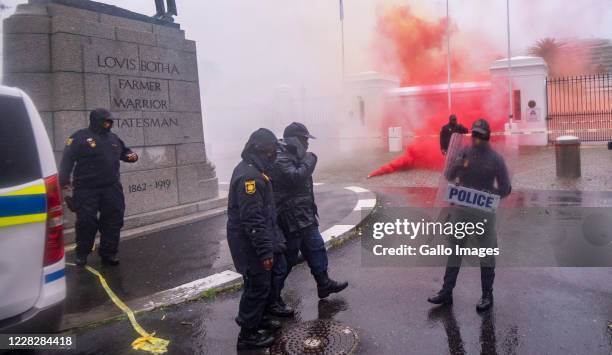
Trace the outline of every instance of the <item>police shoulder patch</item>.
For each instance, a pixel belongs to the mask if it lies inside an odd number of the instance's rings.
[[[67,138],[65,142],[66,146],[70,146],[73,142],[75,140],[71,137]]]
[[[256,192],[256,184],[255,180],[247,180],[245,183],[245,192],[248,194],[255,194]]]

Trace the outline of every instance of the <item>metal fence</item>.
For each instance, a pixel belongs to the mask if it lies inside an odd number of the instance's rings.
[[[612,141],[612,73],[603,74],[552,78],[546,78],[548,110],[547,118],[548,122],[548,136],[549,142],[553,142],[558,136],[570,134],[578,137],[583,141]]]

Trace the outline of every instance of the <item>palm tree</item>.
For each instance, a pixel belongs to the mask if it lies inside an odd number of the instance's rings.
[[[556,68],[557,60],[563,49],[566,44],[565,42],[561,42],[551,37],[547,37],[537,41],[536,44],[528,49],[528,53],[531,55],[543,58],[547,64],[551,69]]]

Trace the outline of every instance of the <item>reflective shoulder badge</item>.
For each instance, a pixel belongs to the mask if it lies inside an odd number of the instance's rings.
[[[256,184],[255,180],[247,180],[245,183],[245,192],[250,195],[253,194],[255,194],[256,190]]]
[[[73,143],[74,139],[70,137],[68,138],[67,138],[65,142],[66,146],[70,146]]]

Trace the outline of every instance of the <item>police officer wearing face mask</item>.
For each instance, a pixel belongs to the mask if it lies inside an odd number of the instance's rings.
[[[451,138],[453,133],[465,134],[468,133],[468,129],[462,125],[458,123],[456,115],[452,114],[449,117],[449,123],[443,126],[440,132],[440,147],[443,155],[446,155]]]
[[[271,131],[262,128],[252,133],[242,153],[242,160],[235,168],[231,177],[228,206],[227,239],[236,270],[243,275],[244,287],[236,320],[241,329],[237,344],[239,350],[267,347],[273,343],[274,337],[261,330],[275,330],[280,328],[280,323],[267,317],[265,311],[270,302],[271,292],[279,275],[284,276],[286,272],[286,264],[284,256],[284,239],[276,223],[276,211],[269,172],[269,168],[276,158],[278,140]]]
[[[78,131],[67,139],[59,171],[60,184],[66,193],[73,188],[73,195],[66,198],[70,209],[76,212],[76,264],[83,267],[87,262],[87,258],[93,247],[96,234],[99,230],[101,234],[99,253],[103,263],[114,265],[119,264],[118,249],[120,233],[124,220],[125,205],[123,190],[120,180],[120,161],[132,163],[138,161],[138,156],[128,148],[118,136],[111,132],[113,124],[113,118],[108,110],[99,108],[91,111],[89,127]]]
[[[328,258],[324,242],[318,228],[318,214],[314,196],[312,175],[317,162],[317,156],[313,153],[308,151],[308,139],[315,139],[303,124],[295,122],[288,125],[284,131],[283,146],[279,149],[279,153],[273,168],[273,177],[274,193],[279,219],[279,224],[285,236],[287,243],[286,255],[289,272],[297,263],[299,251],[304,256],[316,281],[319,298],[325,298],[332,293],[340,292],[348,286],[348,282],[338,282],[328,277]],[[273,310],[280,313],[292,311],[283,303],[278,289],[277,299],[278,301]]]
[[[502,156],[493,150],[489,143],[491,133],[488,122],[483,119],[479,119],[472,125],[472,144],[458,153],[446,173],[446,177],[449,181],[465,187],[496,194],[503,198],[509,195],[511,191],[511,185],[507,168]],[[497,247],[495,227],[495,214],[460,206],[452,207],[452,222],[480,222],[487,220],[484,236],[472,237],[479,243],[478,247]],[[495,257],[491,255],[480,259],[482,296],[476,306],[478,311],[488,310],[493,304],[493,284],[495,276]],[[434,296],[428,299],[429,303],[440,304],[453,304],[452,293],[455,286],[461,263],[461,257],[454,254],[448,260],[442,290]],[[451,238],[451,242],[462,246],[466,239],[458,240]]]

